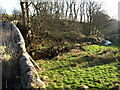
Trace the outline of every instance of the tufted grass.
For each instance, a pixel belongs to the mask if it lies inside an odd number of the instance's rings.
[[[69,89],[80,89],[81,86],[87,86],[90,88],[103,89],[107,89],[115,87],[115,86],[120,84],[120,59],[119,61],[120,54],[119,47],[111,46],[107,46],[91,45],[90,45],[82,47],[86,50],[83,53],[79,54],[77,54],[73,52],[64,54],[64,56],[66,57],[60,56],[64,58],[60,59],[56,59],[56,58],[52,60],[42,60],[44,59],[38,60],[36,61],[38,65],[42,68],[42,72],[39,72],[39,75],[41,78],[46,84],[47,88],[56,89]]]

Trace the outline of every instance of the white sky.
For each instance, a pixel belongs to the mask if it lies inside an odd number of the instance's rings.
[[[114,18],[118,19],[118,3],[120,0],[95,0],[95,1],[104,3],[103,4],[102,9],[104,9],[108,15],[112,18]]]
[[[112,18],[118,19],[118,3],[120,0],[95,0],[95,1],[104,3],[103,4],[102,9],[104,9],[108,15]],[[20,9],[19,0],[0,0],[0,7],[4,8],[4,10],[5,8],[8,14],[12,14],[12,10],[15,9],[13,8]]]

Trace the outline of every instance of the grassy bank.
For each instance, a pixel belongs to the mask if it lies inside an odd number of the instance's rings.
[[[84,51],[78,48],[74,49],[73,49],[69,52],[62,54],[52,60],[38,60],[36,61],[41,68],[42,68],[42,72],[39,72],[39,74],[42,79],[46,83],[47,87],[53,89],[53,88],[66,89],[64,88],[79,89],[85,87],[100,89],[101,88],[103,89],[108,88],[112,88],[119,84],[120,84],[120,74],[119,76],[120,70],[120,64],[119,60],[120,54],[119,47],[112,46],[108,46],[90,45],[86,45],[88,46],[83,46],[84,50]]]

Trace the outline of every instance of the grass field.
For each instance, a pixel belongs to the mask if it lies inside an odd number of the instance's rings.
[[[42,68],[42,72],[39,72],[39,75],[41,78],[46,84],[47,88],[56,89],[80,89],[84,87],[88,88],[101,89],[109,89],[114,87],[118,85],[120,85],[120,48],[115,46],[106,46],[92,45],[88,45],[83,47],[86,50],[84,51],[77,49],[71,50],[70,52],[66,53],[63,54],[52,60],[43,60],[41,59],[36,61],[38,65]]]

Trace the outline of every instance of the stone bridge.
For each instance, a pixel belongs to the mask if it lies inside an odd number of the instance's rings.
[[[0,69],[2,73],[1,72],[0,79],[0,85],[2,82],[1,88],[2,86],[2,89],[6,88],[10,89],[8,88],[44,88],[45,90],[45,85],[40,79],[38,75],[37,70],[41,70],[40,69],[36,64],[29,54],[26,51],[24,39],[19,29],[11,22],[0,22]]]

